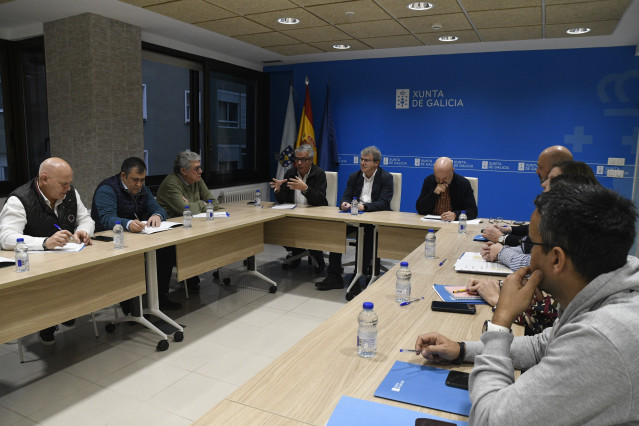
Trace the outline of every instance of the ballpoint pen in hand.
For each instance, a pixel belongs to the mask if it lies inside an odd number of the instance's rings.
[[[400,306],[405,306],[410,304],[414,302],[417,302],[425,298],[423,297],[419,298],[412,299],[401,303],[400,302]]]
[[[412,352],[418,354],[420,353],[415,349],[403,348],[398,350],[401,352]]]
[[[62,231],[62,229],[58,224],[54,224],[55,227],[60,231]],[[72,235],[69,239],[70,242],[73,242],[74,240],[73,236]]]

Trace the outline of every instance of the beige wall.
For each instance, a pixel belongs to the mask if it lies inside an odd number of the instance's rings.
[[[143,157],[144,146],[142,112],[141,28],[93,14],[88,13],[44,24],[44,31],[51,153],[68,161],[74,169],[74,185],[81,195],[83,202],[90,208],[93,192],[101,180],[118,172],[123,159],[132,156]]]

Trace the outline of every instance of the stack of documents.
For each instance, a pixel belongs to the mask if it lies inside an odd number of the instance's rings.
[[[441,222],[442,220],[440,215],[434,215],[428,214],[430,215],[426,215],[421,218],[422,221],[439,221]],[[470,225],[475,225],[479,224],[481,220],[479,219],[474,219],[470,220],[467,220],[467,224]],[[459,221],[450,221],[452,222],[445,221],[448,223],[459,223]]]
[[[150,234],[158,232],[165,231],[173,227],[178,226],[182,226],[182,224],[181,223],[173,222],[162,221],[160,225],[161,226],[155,227],[146,226],[141,232],[143,234]]]
[[[458,272],[506,276],[514,272],[507,267],[499,263],[485,261],[478,252],[466,252],[455,262],[455,271]]]

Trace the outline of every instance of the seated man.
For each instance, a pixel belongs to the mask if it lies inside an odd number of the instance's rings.
[[[302,144],[295,150],[294,167],[287,170],[282,180],[273,178],[270,186],[274,189],[275,197],[279,203],[294,203],[298,205],[327,206],[326,192],[327,184],[325,172],[319,167],[313,164],[314,154],[313,148],[307,144]],[[319,274],[325,267],[322,250],[309,250],[310,255],[315,259],[317,266],[314,271]],[[292,253],[287,258],[295,256],[305,252],[302,248],[284,247]],[[292,268],[297,267],[300,263],[299,259],[289,264],[282,264]]]
[[[206,212],[208,200],[212,200],[214,210],[219,210],[218,202],[201,178],[202,171],[200,154],[186,150],[177,154],[173,167],[174,173],[167,175],[159,187],[157,194],[157,202],[167,213],[170,218],[182,216],[185,206],[189,205],[193,215]],[[199,293],[200,276],[195,276],[187,280],[189,292]]]
[[[448,221],[452,221],[457,220],[461,211],[465,211],[468,219],[474,219],[478,216],[478,211],[472,187],[467,179],[455,173],[452,160],[447,157],[439,157],[434,164],[434,174],[427,177],[424,181],[420,195],[416,203],[416,210],[421,215],[433,214],[436,215],[441,215],[441,220]]]
[[[66,245],[71,239],[89,245],[94,231],[94,223],[82,202],[79,194],[71,184],[73,179],[73,172],[69,164],[60,158],[52,157],[42,162],[40,166],[38,176],[27,183],[15,189],[9,196],[0,213],[0,242],[3,250],[14,250],[17,238],[23,238],[29,250],[49,250]],[[53,326],[39,332],[39,337],[43,344],[50,345],[55,343],[54,333],[58,326]],[[63,323],[72,326],[74,319]]]
[[[369,212],[385,210],[390,210],[390,203],[394,193],[393,176],[379,166],[381,159],[381,153],[377,147],[371,146],[361,150],[360,169],[349,176],[346,187],[341,200],[340,208],[344,211],[350,211],[353,197],[357,197],[359,211]],[[320,290],[340,289],[344,287],[341,263],[342,254],[330,252],[329,257],[328,275],[322,282],[316,283],[316,287]],[[373,225],[364,225],[364,238],[363,269],[366,274],[370,274],[371,262],[373,255],[373,239],[375,230]],[[379,274],[379,263],[377,260],[374,266],[376,275]],[[354,286],[353,293],[357,292],[358,288]],[[349,227],[349,231],[357,228]]]
[[[158,227],[167,217],[166,213],[158,204],[148,188],[144,186],[146,174],[146,166],[143,160],[137,157],[129,157],[122,164],[120,173],[104,180],[98,185],[94,194],[91,213],[98,231],[112,229],[116,221],[121,221],[122,226],[127,230],[134,233],[139,233],[147,226]],[[182,308],[180,303],[170,301],[167,296],[173,267],[175,263],[174,248],[170,247],[156,250],[158,291],[160,310],[173,310]],[[139,315],[137,311],[137,299],[135,298],[121,304],[124,314],[132,313]]]
[[[542,151],[538,157],[536,173],[539,178],[541,186],[545,188],[544,184],[548,179],[549,174],[553,168],[555,164],[573,160],[572,153],[566,148],[560,145],[556,145],[547,148]],[[511,227],[507,226],[498,227],[493,225],[490,225],[482,231],[482,235],[489,240],[493,242],[516,247],[520,245],[521,239],[528,234],[528,225],[515,226]]]
[[[454,342],[435,332],[419,336],[415,348],[429,361],[474,361],[475,365],[470,375],[469,389],[472,406],[469,418],[469,424],[542,424],[550,421],[554,424],[633,424],[639,422],[639,370],[636,355],[639,347],[639,258],[627,255],[635,239],[636,210],[631,202],[605,187],[590,185],[572,185],[540,194],[535,201],[536,209],[530,218],[529,235],[533,247],[531,265],[505,278],[492,321],[486,321],[480,342]],[[511,326],[518,314],[527,308],[536,289],[549,292],[562,307],[553,326],[534,336],[513,337]],[[527,370],[515,382],[514,369]]]

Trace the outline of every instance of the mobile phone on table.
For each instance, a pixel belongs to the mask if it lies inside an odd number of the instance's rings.
[[[434,419],[426,418],[418,418],[416,419],[415,420],[415,426],[444,426],[455,425],[455,423],[438,420]]]
[[[448,375],[445,382],[446,385],[452,387],[461,389],[468,390],[469,377],[469,373],[458,371],[451,370]]]
[[[90,238],[93,240],[102,241],[106,242],[110,242],[113,241],[113,237],[106,236],[102,235],[97,235],[99,236],[94,236]]]
[[[432,301],[431,308],[434,311],[457,313],[474,315],[476,313],[476,309],[474,304],[459,303],[454,302]]]

